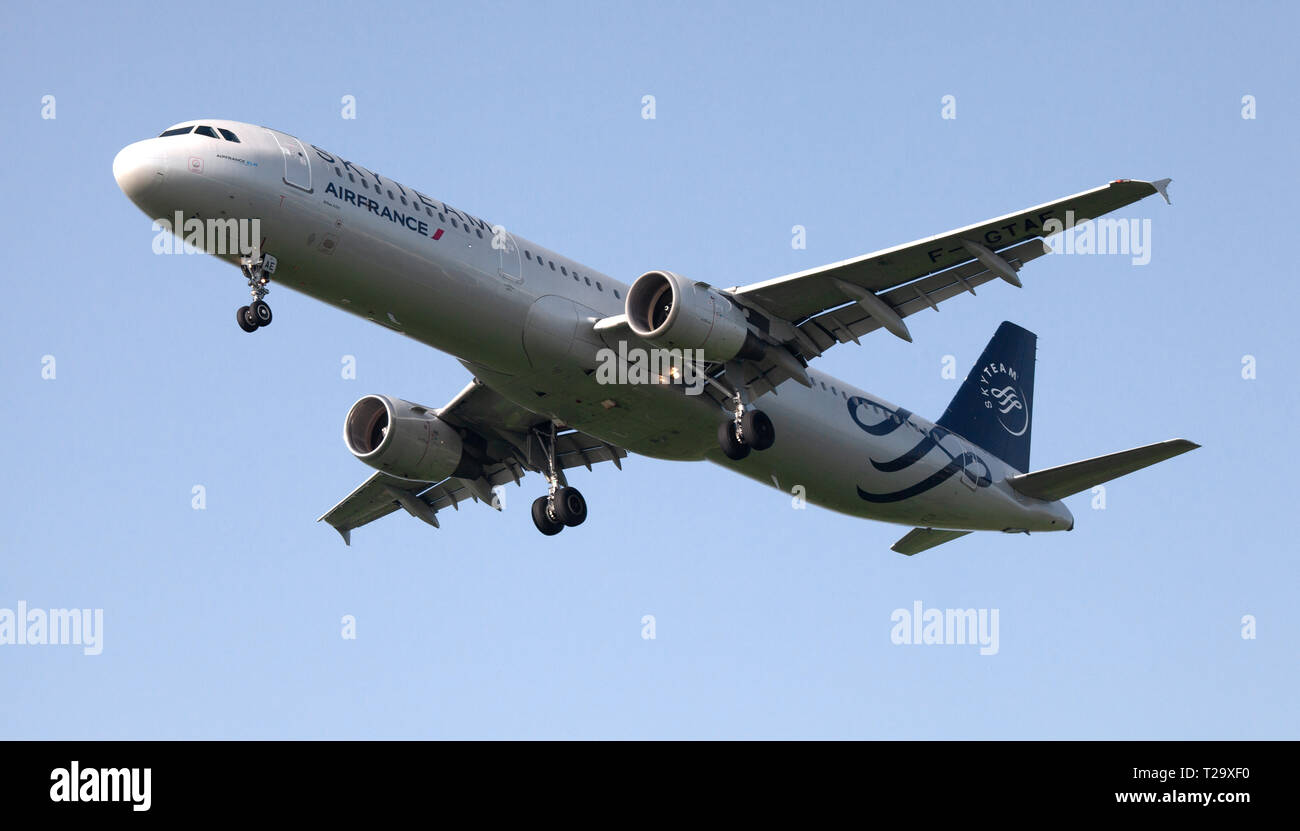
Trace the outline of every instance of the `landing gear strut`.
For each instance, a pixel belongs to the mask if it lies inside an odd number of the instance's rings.
[[[548,484],[548,493],[533,502],[531,512],[536,527],[543,535],[552,536],[559,533],[565,526],[574,527],[582,524],[587,518],[587,503],[580,491],[562,482],[562,475],[556,471],[555,427],[552,422],[549,438],[539,431],[534,434],[543,448],[546,455],[547,468],[545,472]]]
[[[748,456],[751,450],[763,451],[771,447],[775,440],[775,430],[770,418],[760,410],[751,408],[747,410],[741,393],[735,393],[732,417],[719,425],[718,434],[719,444],[725,455],[732,460],[740,460]]]
[[[241,270],[247,280],[253,300],[249,305],[240,307],[237,311],[237,322],[244,331],[252,332],[271,323],[273,318],[270,307],[263,299],[269,291],[270,276],[275,272],[277,263],[275,257],[267,255],[256,258],[246,257],[241,259]]]

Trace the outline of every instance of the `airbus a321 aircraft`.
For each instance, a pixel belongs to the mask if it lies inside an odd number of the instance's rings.
[[[1029,469],[1036,336],[1018,325],[1003,323],[936,423],[810,367],[828,349],[880,330],[910,342],[906,319],[997,279],[1019,287],[1022,265],[1047,253],[1045,228],[1091,219],[1159,192],[1170,182],[1121,180],[1051,202],[907,244],[786,276],[727,288],[653,269],[627,284],[289,134],[232,120],[202,119],[176,125],[119,151],[112,168],[120,189],[152,219],[259,220],[262,238],[248,251],[217,254],[240,269],[253,299],[236,313],[239,326],[250,333],[273,321],[265,297],[273,281],[456,356],[474,378],[440,410],[385,395],[366,395],[347,412],[343,433],[348,450],[377,472],[321,517],[349,542],[351,531],[400,509],[436,527],[440,512],[468,500],[497,506],[493,488],[538,471],[549,485],[531,506],[535,526],[547,536],[586,520],[587,503],[565,472],[637,453],[663,459],[712,461],[781,490],[802,486],[809,502],[850,515],[914,526],[892,549],[909,556],[974,531],[1029,532],[1072,530],[1075,521],[1061,499],[1199,446],[1181,438],[1033,472]],[[612,383],[599,364],[612,353],[662,370],[643,383]]]

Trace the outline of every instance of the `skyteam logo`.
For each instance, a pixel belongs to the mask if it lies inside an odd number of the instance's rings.
[[[979,377],[980,391],[984,398],[984,406],[993,413],[1002,427],[1012,436],[1021,436],[1027,431],[1030,421],[1030,404],[1019,383],[1019,374],[1016,369],[999,362],[991,362],[982,369]]]
[[[922,430],[911,421],[912,413],[902,408],[890,410],[863,397],[855,396],[848,400],[849,414],[856,425],[866,433],[879,437],[890,435],[906,427],[915,430],[919,437],[914,446],[894,459],[885,460],[869,459],[873,468],[883,473],[895,473],[911,468],[934,451],[946,457],[948,462],[918,482],[898,490],[887,492],[876,492],[857,487],[858,496],[865,501],[876,503],[890,503],[903,501],[926,492],[959,475],[965,477],[972,488],[988,487],[992,484],[990,467],[982,458],[969,450],[956,438],[955,450],[943,445],[943,440],[956,435],[936,424],[928,430]],[[864,421],[861,416],[870,412],[882,417],[876,422]]]

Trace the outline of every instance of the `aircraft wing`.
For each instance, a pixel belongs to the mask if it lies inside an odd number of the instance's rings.
[[[863,335],[881,327],[910,342],[911,336],[901,319],[930,307],[938,312],[938,304],[997,278],[1019,286],[1018,271],[1029,261],[1050,252],[1044,240],[1045,226],[1054,221],[1068,228],[1159,192],[1168,202],[1167,187],[1171,179],[1153,181],[1122,180],[1017,212],[867,255],[728,290],[735,300],[775,322],[767,331],[768,341],[781,343],[803,365],[837,343],[856,342]],[[790,363],[769,359],[745,362],[745,382],[756,396],[770,390],[788,378]]]
[[[516,405],[475,379],[436,415],[458,430],[478,455],[484,475],[477,479],[450,477],[439,482],[413,481],[377,472],[320,518],[336,529],[349,545],[351,531],[401,509],[435,527],[439,527],[438,512],[448,507],[458,511],[461,501],[480,501],[501,510],[492,488],[511,482],[519,483],[527,471],[542,471],[547,462],[537,432],[544,429],[548,439],[552,425],[549,418]],[[563,484],[565,469],[610,461],[620,468],[627,451],[575,430],[557,427],[555,438],[557,471]]]

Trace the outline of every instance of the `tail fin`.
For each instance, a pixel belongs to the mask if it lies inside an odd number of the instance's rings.
[[[937,424],[992,453],[1023,473],[1029,469],[1034,371],[1036,355],[1036,335],[1010,322],[1002,322]]]

